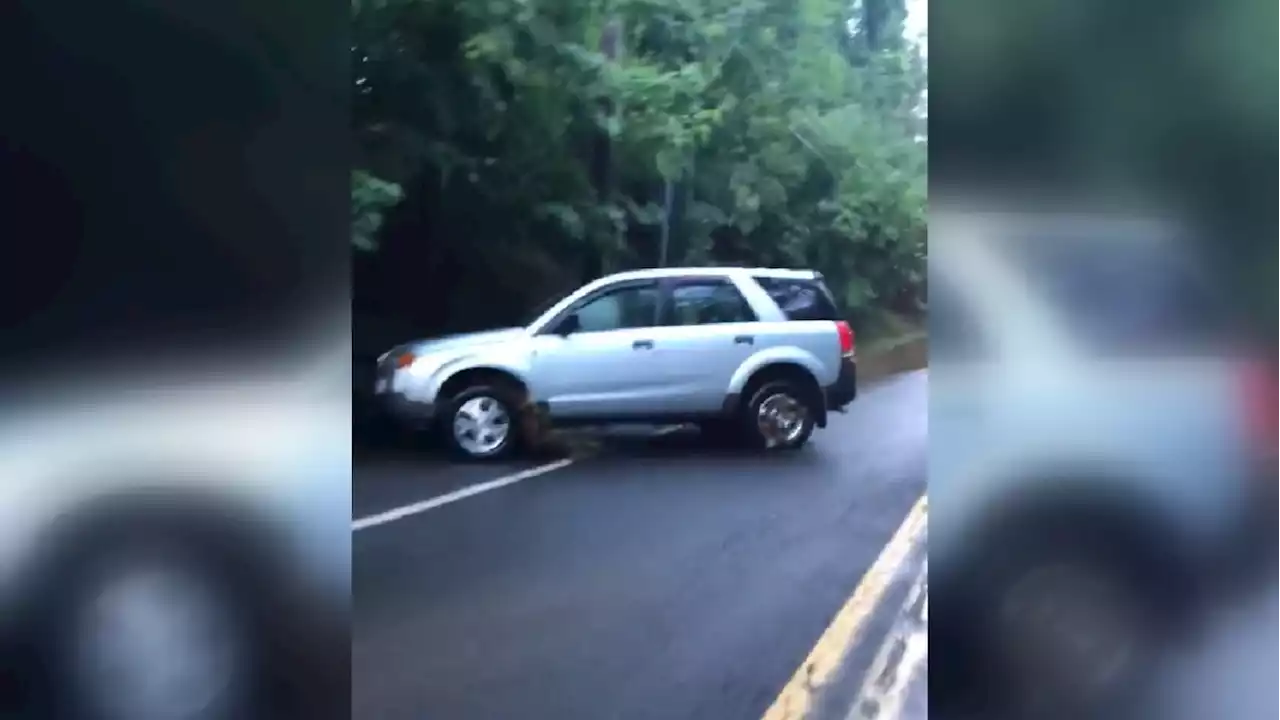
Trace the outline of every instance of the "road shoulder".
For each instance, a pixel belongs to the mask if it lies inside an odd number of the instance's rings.
[[[927,498],[921,497],[805,659],[765,714],[763,720],[906,720],[910,709],[924,705],[911,696],[924,692],[921,681],[927,659]]]

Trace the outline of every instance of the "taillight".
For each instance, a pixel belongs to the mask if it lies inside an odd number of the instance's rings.
[[[1258,449],[1269,454],[1275,454],[1277,450],[1277,394],[1279,390],[1277,380],[1277,372],[1266,363],[1251,363],[1246,366],[1243,386],[1246,427]]]
[[[407,367],[413,363],[417,358],[411,352],[405,352],[398,355],[395,359],[395,367],[398,369],[402,369]]]
[[[851,326],[846,321],[837,321],[836,324],[839,337],[842,355],[847,356],[853,355],[855,350],[855,334]]]

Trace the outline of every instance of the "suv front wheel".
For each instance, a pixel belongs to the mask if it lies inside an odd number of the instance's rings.
[[[450,447],[456,455],[471,460],[492,460],[508,456],[514,452],[519,441],[520,428],[518,410],[520,405],[512,391],[497,384],[473,386],[452,397],[441,419],[441,430]]]
[[[795,450],[806,444],[815,428],[815,412],[798,385],[785,379],[766,383],[753,393],[744,408],[742,420],[747,438],[754,447],[769,450]]]

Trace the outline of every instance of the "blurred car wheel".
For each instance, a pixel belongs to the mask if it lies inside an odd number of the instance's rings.
[[[1141,567],[1135,554],[1113,537],[1082,527],[1073,532],[1022,533],[1015,546],[1007,541],[1003,550],[991,553],[975,575],[980,580],[976,648],[981,661],[982,682],[1001,715],[1017,718],[1076,718],[1116,710],[1139,698],[1169,636],[1172,603],[1163,594],[1172,588],[1161,585],[1149,568]]]
[[[248,585],[230,559],[213,546],[185,535],[138,534],[89,549],[61,571],[41,615],[40,641],[58,714],[86,720],[207,720],[254,717],[260,697],[255,686],[260,658],[254,645],[261,636]]]

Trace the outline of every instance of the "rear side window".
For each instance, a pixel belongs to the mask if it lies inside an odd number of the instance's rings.
[[[733,284],[722,281],[684,281],[671,289],[670,302],[667,307],[665,325],[678,326],[703,325],[755,321],[756,316],[745,299]]]
[[[836,321],[844,319],[837,308],[830,292],[820,279],[809,280],[769,277],[755,277],[755,281],[765,290],[790,321],[801,321],[824,320]]]

